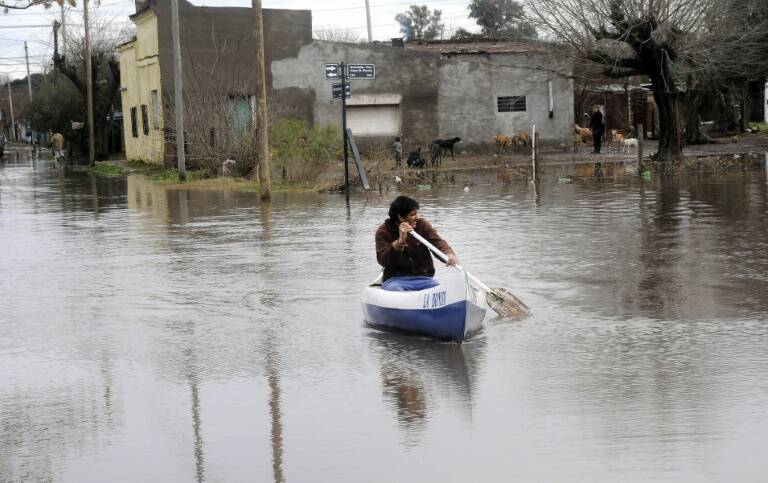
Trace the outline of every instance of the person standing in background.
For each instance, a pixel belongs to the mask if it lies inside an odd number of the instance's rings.
[[[395,161],[395,167],[400,168],[402,164],[402,144],[400,140],[400,137],[396,137],[393,146]]]

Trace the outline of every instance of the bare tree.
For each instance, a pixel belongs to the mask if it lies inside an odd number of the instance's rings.
[[[659,112],[659,150],[656,156],[657,161],[668,166],[682,153],[682,138],[680,128],[679,104],[692,76],[717,79],[721,72],[742,70],[759,59],[758,32],[764,28],[763,22],[747,26],[743,25],[745,4],[760,6],[759,0],[748,0],[737,4],[736,0],[656,0],[652,1],[618,0],[534,0],[529,4],[540,25],[552,36],[571,47],[570,55],[583,64],[602,66],[602,73],[612,79],[645,74],[651,79],[653,93]]]
[[[343,29],[337,29],[326,28],[322,29],[317,29],[313,31],[313,38],[316,40],[346,43],[360,43],[361,39],[360,35],[351,31]]]
[[[92,28],[91,52],[94,108],[94,129],[96,130],[95,143],[96,152],[102,154],[106,152],[105,132],[107,119],[119,101],[118,94],[120,85],[119,64],[116,52],[118,46],[132,37],[133,33],[131,28],[116,30],[110,27],[113,25],[112,19],[100,18],[95,21]],[[85,54],[85,41],[82,31],[79,36],[75,35],[69,38],[66,51],[61,55],[56,55],[53,60],[54,66],[58,71],[68,78],[85,99],[86,93]]]
[[[217,174],[224,159],[234,159],[237,163],[237,169],[243,176],[252,170],[257,157],[256,130],[254,115],[255,104],[254,87],[250,83],[234,81],[226,86],[210,84],[200,85],[184,90],[185,144],[190,168],[208,170],[213,176]],[[172,123],[166,123],[166,128],[164,133],[166,142],[175,144],[176,134]],[[173,119],[174,113],[172,104],[165,105],[164,119]]]
[[[35,6],[41,5],[46,8],[50,8],[54,2],[53,0],[0,0],[0,9],[3,9],[5,13],[11,10],[25,10]],[[76,0],[68,0],[68,2],[72,7],[76,6]],[[64,0],[55,0],[59,5],[63,5]]]

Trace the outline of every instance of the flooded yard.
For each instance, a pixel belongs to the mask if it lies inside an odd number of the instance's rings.
[[[532,308],[532,315],[522,320],[487,319],[482,332],[461,346],[376,331],[363,325],[359,292],[378,275],[372,233],[384,219],[394,191],[367,200],[354,195],[348,208],[342,195],[277,192],[272,204],[261,204],[256,193],[165,189],[137,176],[100,178],[65,173],[45,162],[0,164],[0,481],[270,481],[305,482],[710,481],[765,482],[764,443],[768,436],[768,189],[765,171],[646,180],[632,179],[564,183],[476,186],[407,192],[422,202],[422,212],[454,248],[465,267],[491,286],[507,287]]]

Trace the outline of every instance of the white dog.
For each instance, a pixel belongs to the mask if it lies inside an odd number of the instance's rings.
[[[638,140],[635,138],[625,138],[620,140],[620,144],[623,149],[623,150],[627,151],[631,148],[637,149],[638,147]]]

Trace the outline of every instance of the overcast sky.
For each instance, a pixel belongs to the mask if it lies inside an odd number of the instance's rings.
[[[9,74],[13,79],[27,76],[24,55],[24,40],[28,43],[31,72],[40,72],[49,64],[53,53],[53,42],[52,23],[61,16],[61,11],[56,4],[49,11],[40,6],[24,11],[12,11],[7,14],[0,13],[0,77]],[[451,31],[458,27],[476,30],[474,22],[467,18],[469,0],[424,0],[413,2],[398,0],[369,0],[371,7],[371,19],[374,40],[386,40],[400,35],[398,24],[393,20],[396,14],[406,10],[410,4],[428,5],[432,9],[441,9],[447,29]],[[365,8],[365,0],[262,0],[265,8],[311,9],[313,13],[313,29],[344,29],[359,35],[363,39],[367,38]],[[100,7],[92,0],[92,16],[98,18],[100,23],[111,29],[125,28],[132,26],[128,16],[135,11],[134,0],[101,0]],[[251,6],[251,0],[191,0],[195,5],[216,6]],[[73,25],[82,25],[82,9],[68,9],[67,22]],[[83,0],[77,0],[79,6]]]

